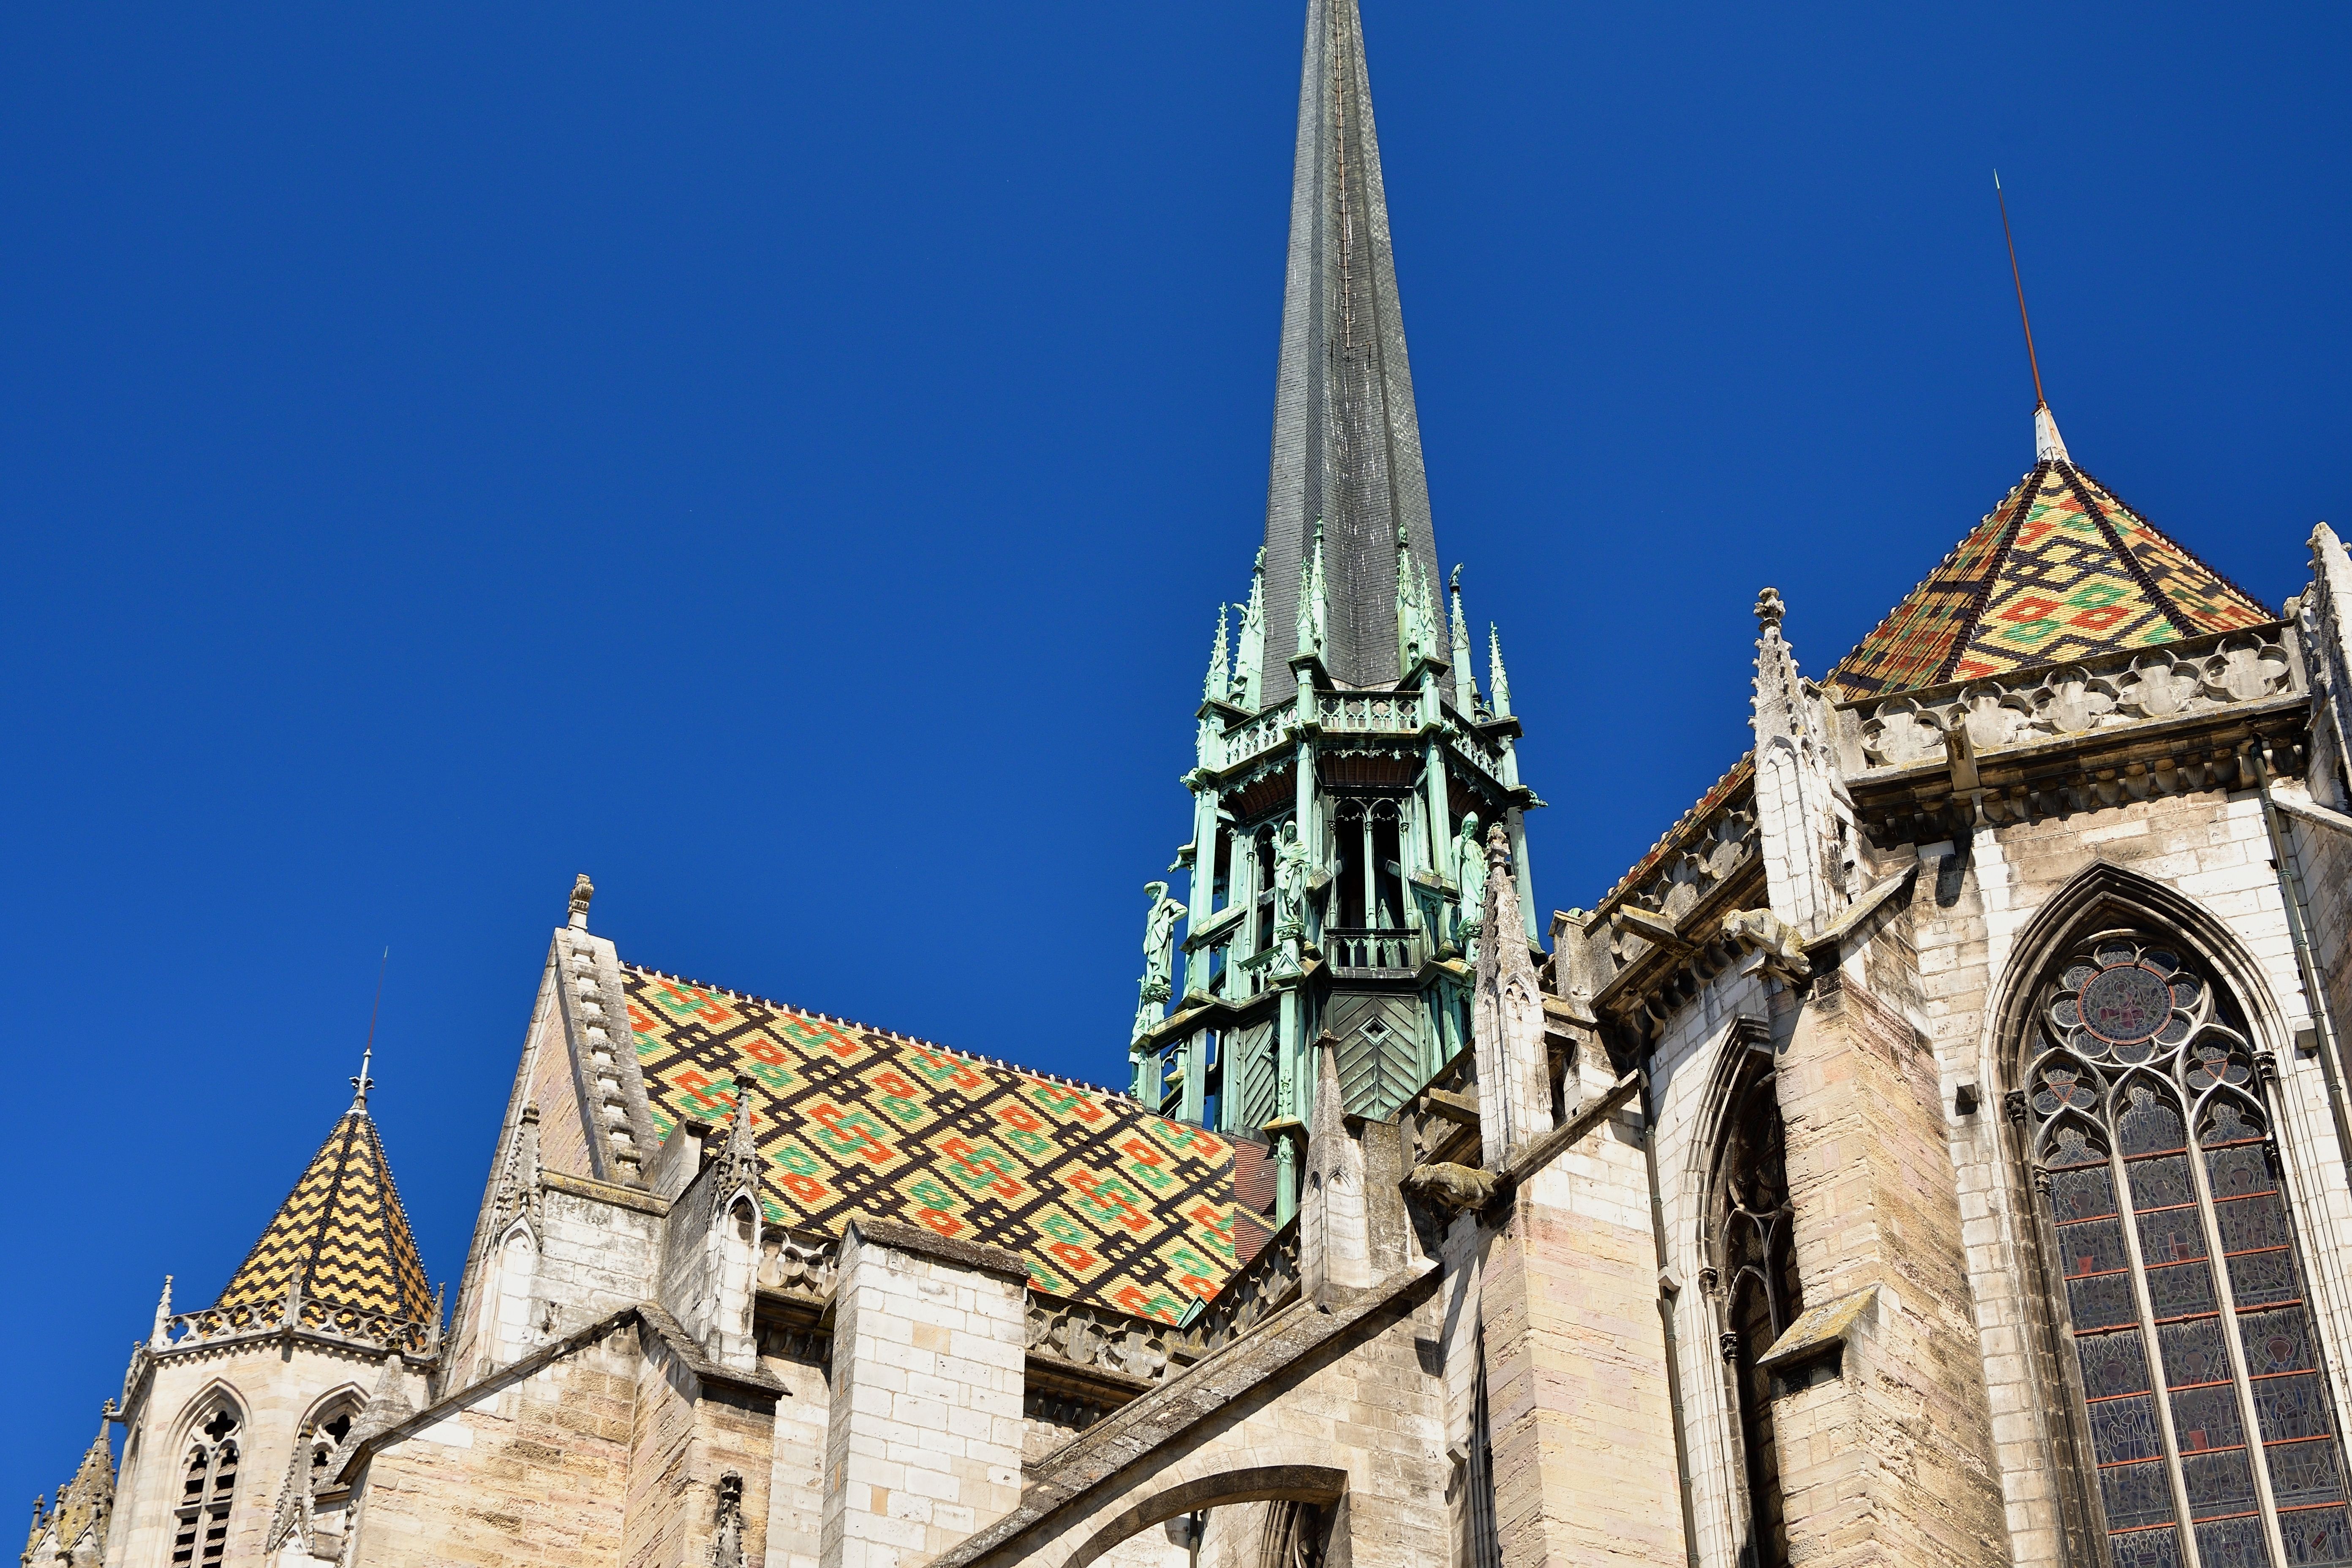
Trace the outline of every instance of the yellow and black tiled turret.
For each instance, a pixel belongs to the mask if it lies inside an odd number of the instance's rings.
[[[435,1303],[362,1087],[221,1294],[218,1309],[282,1305],[298,1282],[302,1300],[419,1323],[432,1320]]]

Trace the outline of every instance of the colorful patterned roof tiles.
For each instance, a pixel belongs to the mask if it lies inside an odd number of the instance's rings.
[[[2278,617],[2137,514],[2072,462],[2060,458],[2040,462],[2002,502],[1832,670],[1825,685],[1832,700],[1848,701],[2270,623]]]
[[[338,1122],[219,1298],[218,1309],[282,1305],[298,1279],[305,1300],[419,1323],[432,1321],[436,1307],[415,1241],[398,1195],[376,1125],[362,1105],[355,1104]]]
[[[987,1243],[1023,1256],[1037,1289],[1169,1322],[1216,1291],[1236,1266],[1234,1146],[1202,1129],[1162,1119],[1111,1091],[971,1058],[943,1047],[630,965],[623,965],[632,1029],[656,1131],[665,1138],[681,1120],[717,1125],[732,1115],[738,1075],[753,1085],[752,1137],[767,1166],[761,1202],[772,1221],[838,1233],[856,1214],[922,1225],[945,1237]]]

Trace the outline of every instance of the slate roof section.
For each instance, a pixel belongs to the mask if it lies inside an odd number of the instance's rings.
[[[1824,686],[1833,701],[1857,700],[2271,623],[2279,617],[2137,513],[2071,460],[2043,460],[1832,670]]]
[[[1264,702],[1285,701],[1296,688],[1288,660],[1296,650],[1298,574],[1310,552],[1318,518],[1324,523],[1328,617],[1325,668],[1343,686],[1381,686],[1398,679],[1396,601],[1399,529],[1429,582],[1441,582],[1401,312],[1358,0],[1309,0],[1305,40],[1265,538],[1266,592]]]
[[[219,1297],[217,1309],[281,1306],[298,1278],[304,1299],[419,1324],[433,1321],[434,1301],[407,1218],[403,1209],[376,1124],[362,1103],[346,1110]]]
[[[840,1234],[852,1215],[921,1226],[942,1237],[1001,1247],[1022,1258],[1037,1289],[1169,1322],[1217,1291],[1236,1267],[1234,1145],[1207,1131],[1152,1115],[1126,1096],[633,965],[622,965],[632,1030],[657,1135],[666,1137],[681,1120],[718,1125],[733,1114],[738,1074],[752,1085],[751,1136],[766,1164],[761,1204],[772,1222]]]

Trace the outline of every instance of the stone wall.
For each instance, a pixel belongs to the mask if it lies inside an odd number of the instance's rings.
[[[441,1568],[453,1563],[503,1564],[527,1563],[550,1568],[610,1568],[621,1559],[630,1493],[630,1467],[640,1358],[636,1330],[625,1328],[512,1381],[495,1384],[372,1457],[361,1476],[353,1568]]]
[[[1629,1102],[1528,1176],[1486,1242],[1480,1287],[1497,1531],[1507,1568],[1622,1563],[1671,1568],[1685,1560],[1659,1310],[1657,1258],[1638,1103]]]
[[[843,1243],[833,1342],[833,1394],[828,1417],[821,1558],[826,1568],[896,1568],[952,1547],[1013,1509],[1019,1498],[1024,1426],[1025,1268],[1013,1256],[898,1226],[856,1221]]]

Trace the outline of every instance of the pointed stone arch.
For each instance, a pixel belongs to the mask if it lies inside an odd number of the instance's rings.
[[[1988,1019],[1998,1080],[2004,1091],[2022,1089],[2020,1074],[2028,1014],[2049,968],[2069,943],[2106,926],[2162,930],[2175,937],[2226,984],[2242,1010],[2257,1049],[2281,1050],[2291,1043],[2286,1015],[2259,962],[2228,925],[2194,898],[2126,867],[2103,859],[2086,866],[2042,905],[2013,941]]]
[[[2132,1384],[2085,1385],[2129,1358],[2084,1347],[2128,1340],[2148,1363],[2139,1381],[2166,1409],[2176,1395],[2170,1340],[2159,1358],[2155,1327],[2215,1315],[2231,1346],[2240,1312],[2267,1310],[2265,1298],[2207,1287],[2219,1304],[2147,1300],[2104,1308],[2073,1293],[2105,1277],[2139,1280],[2158,1265],[2132,1251],[2120,1265],[2096,1252],[2084,1227],[2107,1223],[2084,1193],[2091,1183],[2137,1229],[2148,1201],[2169,1221],[2193,1205],[2140,1194],[2138,1164],[2180,1143],[2202,1172],[2206,1107],[2228,1100],[2266,1136],[2269,1200],[2281,1205],[2276,1225],[2303,1277],[2295,1310],[2309,1304],[2322,1359],[2311,1363],[2345,1409],[2339,1357],[2332,1355],[2328,1279],[2309,1266],[2326,1232],[2325,1215],[2311,1195],[2312,1156],[2275,1066],[2291,1057],[2295,1013],[2240,932],[2192,896],[2104,859],[2086,866],[2039,908],[2014,938],[1986,1013],[1988,1062],[2000,1092],[1999,1137],[2004,1186],[2019,1224],[2027,1346],[2047,1413],[2042,1428],[2071,1534],[2084,1544],[2137,1527],[2135,1515],[2100,1503],[2108,1479],[2091,1395],[2105,1408],[2133,1392]],[[2151,1039],[2144,1061],[2091,1031],[2086,1009],[2064,1013],[2082,981],[2056,978],[2071,958],[2126,968],[2139,960],[2095,955],[2128,942],[2142,955],[2171,951],[2175,975],[2197,978],[2206,994],[2188,1034]],[[2179,1050],[2192,1063],[2204,1041],[2225,1048],[2244,1091],[2204,1068],[2163,1066]],[[2202,1533],[2212,1521],[2178,1480],[2161,1521]],[[2179,1256],[2218,1274],[2224,1267],[2227,1235],[2217,1240]],[[2154,1142],[2131,1134],[2132,1119],[2146,1112],[2177,1131]],[[2183,1177],[2210,1232],[2220,1194]],[[2164,1451],[2133,1461],[2141,1468],[2185,1464],[2193,1446],[2183,1441],[2178,1460]],[[2266,1479],[2265,1439],[2251,1435],[2247,1452]],[[2257,1488],[2263,1521],[2273,1507],[2268,1481]]]
[[[1276,1464],[1244,1467],[1168,1485],[1142,1498],[1094,1531],[1064,1561],[1064,1568],[1087,1568],[1120,1543],[1154,1526],[1192,1512],[1255,1502],[1294,1502],[1328,1510],[1336,1509],[1347,1494],[1348,1473],[1344,1469],[1316,1464]]]

